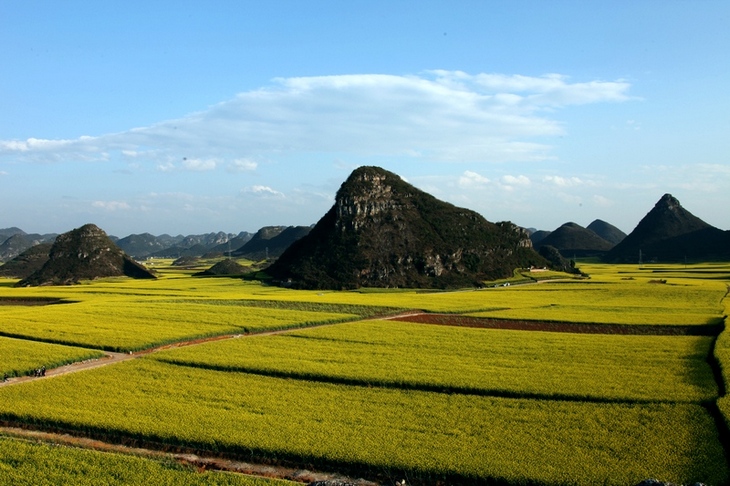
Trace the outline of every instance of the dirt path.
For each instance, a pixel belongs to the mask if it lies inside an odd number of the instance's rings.
[[[186,340],[150,348],[136,352],[125,353],[105,351],[105,357],[73,363],[59,367],[46,370],[45,375],[40,377],[36,376],[26,376],[9,378],[5,381],[0,381],[0,387],[21,384],[31,381],[45,379],[76,372],[89,370],[134,359],[164,350],[197,345],[210,342],[240,338],[259,337],[287,333],[300,330],[336,325],[341,323],[325,323],[311,326],[264,331],[248,333],[238,333]],[[389,316],[379,317],[373,319],[393,319],[414,317],[422,313],[417,311],[410,311]]]
[[[10,426],[0,426],[0,434],[21,439],[46,442],[73,447],[139,456],[155,460],[169,460],[194,467],[199,471],[210,470],[226,471],[266,478],[282,479],[307,484],[315,481],[338,480],[359,486],[377,486],[377,483],[362,479],[349,478],[340,474],[274,465],[259,464],[196,454],[192,452],[166,452],[143,447],[135,447],[111,443],[91,438]]]
[[[391,320],[427,324],[450,326],[539,331],[603,334],[682,335],[716,335],[719,331],[718,326],[652,325],[587,324],[581,323],[510,320],[472,317],[459,315],[426,313],[421,311],[408,311],[394,315],[377,317],[369,319]],[[240,338],[259,337],[287,333],[306,328],[288,328],[284,329],[241,334],[240,333],[192,339],[159,346],[132,353],[107,352],[104,357],[70,364],[47,370],[44,377],[28,376],[10,378],[4,382],[0,381],[0,387],[25,383],[34,380],[49,378],[75,372],[84,371],[122,362],[164,350],[196,345],[216,341]],[[342,323],[328,323],[305,327],[308,329],[336,325]]]
[[[170,459],[183,464],[191,465],[201,470],[209,469],[227,471],[269,478],[283,479],[303,483],[310,483],[315,481],[336,480],[359,486],[378,486],[374,482],[346,477],[341,474],[273,465],[259,464],[202,455],[192,452],[178,453],[161,451],[143,447],[132,447],[69,434],[50,432],[7,425],[0,425],[0,434],[16,437],[96,450],[138,455],[154,459]],[[246,337],[267,336],[286,333],[305,328],[284,329],[244,334],[240,333],[187,340],[147,349],[134,353],[105,352],[105,357],[70,364],[46,370],[45,375],[40,377],[32,376],[15,377],[0,383],[0,387],[20,384],[36,380],[48,379],[66,374],[89,370],[134,359],[163,350],[196,345],[216,341]],[[409,312],[381,318],[392,319],[418,314],[413,312]],[[306,329],[335,325],[340,323],[330,323],[306,327]]]

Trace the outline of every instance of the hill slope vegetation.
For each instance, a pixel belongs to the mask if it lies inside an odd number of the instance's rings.
[[[58,236],[50,250],[48,261],[38,270],[18,283],[17,286],[63,285],[74,284],[80,281],[105,277],[124,276],[135,278],[155,278],[154,274],[134,261],[116,246],[103,230],[92,224],[88,224]]]
[[[319,221],[308,235],[293,243],[267,271],[270,275],[295,287],[319,289],[349,289],[363,287],[441,288],[480,285],[482,281],[511,276],[516,267],[544,266],[548,263],[534,251],[526,231],[509,222],[491,223],[475,212],[443,202],[403,181],[398,175],[377,167],[361,167],[353,172],[338,190],[334,205]]]
[[[721,230],[710,225],[683,208],[678,200],[670,194],[665,194],[627,237],[604,256],[604,260],[611,263],[647,261],[678,262],[685,260],[725,260],[730,258],[730,232]]]

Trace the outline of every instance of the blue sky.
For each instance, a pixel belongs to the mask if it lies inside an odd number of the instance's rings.
[[[671,193],[693,214],[718,227],[730,230],[730,2],[724,1],[366,1],[60,2],[27,0],[0,4],[0,227],[18,226],[28,232],[62,232],[93,222],[113,235],[255,231],[263,225],[306,225],[315,223],[333,203],[336,190],[354,168],[363,165],[380,165],[441,199],[478,211],[490,221],[509,220],[523,226],[551,230],[570,220],[584,226],[600,218],[629,233],[664,193]]]

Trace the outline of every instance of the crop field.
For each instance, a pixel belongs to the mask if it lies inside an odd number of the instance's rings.
[[[30,374],[35,370],[44,366],[48,368],[58,367],[69,363],[102,357],[103,353],[99,351],[63,346],[25,340],[0,337],[0,375],[6,374],[10,377]]]
[[[106,279],[67,287],[14,288],[12,279],[0,281],[0,368],[20,370],[47,362],[46,353],[59,353],[58,362],[88,359],[99,349],[133,351],[210,336],[235,335],[240,337],[153,352],[111,365],[0,387],[0,421],[48,431],[70,432],[122,443],[133,441],[150,448],[183,448],[276,465],[293,463],[370,477],[392,484],[391,478],[407,477],[410,482],[483,483],[552,485],[631,485],[650,477],[678,483],[702,482],[716,486],[730,483],[726,449],[730,402],[725,394],[730,382],[730,330],[719,333],[729,309],[730,265],[582,265],[589,278],[574,279],[550,274],[550,283],[533,283],[526,272],[510,286],[448,292],[422,292],[408,289],[325,292],[289,290],[231,278],[191,278],[192,270],[159,268],[159,280]],[[147,459],[36,444],[0,437],[0,481],[37,473],[53,482],[81,483],[67,465],[77,461],[93,473],[106,461],[141,460],[124,467],[173,484],[253,484],[231,474],[203,475]],[[669,325],[706,329],[699,335],[615,335],[608,325],[598,334],[474,328],[405,322],[381,317],[409,310],[424,310],[458,317],[506,319],[642,326]],[[255,334],[266,330],[286,330],[275,335]],[[22,356],[29,364],[14,365]]]
[[[0,484],[19,486],[49,486],[63,484],[72,484],[76,486],[119,486],[133,484],[150,484],[165,486],[293,486],[293,482],[259,479],[234,474],[209,471],[201,472],[172,463],[132,456],[66,447],[61,447],[0,436]]]
[[[213,302],[180,302],[171,300],[107,297],[96,296],[85,301],[47,306],[1,306],[0,313],[3,323],[0,333],[7,336],[24,337],[46,341],[116,351],[138,350],[177,341],[217,335],[254,332],[353,319],[356,315],[229,305]]]
[[[577,335],[564,333],[458,328],[391,321],[362,321],[343,325],[332,326],[252,339],[222,341],[156,353],[153,359],[184,365],[338,383],[345,383],[455,392],[482,395],[558,398],[592,401],[646,401],[693,402],[712,401],[719,393],[707,359],[712,343],[711,337],[673,336]]]
[[[718,485],[728,477],[714,422],[703,407],[693,404],[601,404],[555,400],[511,399],[332,384],[182,367],[144,358],[114,366],[0,390],[0,417],[54,428],[89,431],[202,449],[282,459],[296,458],[334,466],[380,470],[395,470],[428,478],[495,479],[518,483],[533,478],[545,484],[561,484],[574,474],[575,460],[591,466],[582,479],[583,484],[632,484],[659,471],[675,480],[701,479]]]

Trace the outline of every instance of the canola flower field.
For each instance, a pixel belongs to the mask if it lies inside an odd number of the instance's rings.
[[[118,486],[134,484],[153,484],[157,486],[294,486],[293,482],[261,479],[235,474],[212,471],[199,473],[191,468],[186,468],[174,463],[129,455],[117,454],[67,447],[63,447],[0,436],[0,479],[3,484],[18,486],[54,486],[62,484],[72,484],[76,486]]]
[[[710,337],[675,336],[577,335],[558,332],[533,332],[487,329],[454,329],[450,327],[381,320],[371,320],[342,325],[303,330],[255,339],[222,341],[156,353],[154,359],[179,365],[327,382],[453,392],[490,396],[529,396],[590,401],[699,402],[714,400],[718,392],[707,358],[713,341]],[[402,347],[407,342],[407,353]]]
[[[18,339],[0,337],[0,376],[8,375],[8,377],[28,375],[40,367],[53,368],[80,361],[103,357],[103,353],[99,351]]]
[[[0,305],[0,334],[11,337],[0,338],[0,368],[23,354],[34,369],[50,359],[23,344],[83,352],[101,349],[131,351],[204,336],[239,334],[244,337],[161,351],[115,365],[0,388],[0,420],[29,427],[97,436],[120,442],[134,440],[161,447],[185,447],[248,459],[299,463],[383,478],[408,477],[408,481],[517,484],[634,484],[650,476],[678,483],[727,484],[730,479],[726,453],[730,404],[725,394],[730,373],[730,339],[726,330],[716,336],[609,335],[463,328],[392,321],[376,318],[411,309],[482,317],[639,325],[690,325],[720,330],[727,312],[730,265],[618,266],[587,264],[580,266],[591,278],[456,292],[381,291],[309,292],[269,287],[256,282],[217,278],[199,279],[177,269],[152,282],[111,279],[70,287],[12,288],[13,281],[0,281],[0,300],[55,298],[68,303],[45,306]],[[125,456],[34,444],[0,436],[0,484],[21,484],[12,480],[35,473],[64,475],[64,461],[125,461]],[[231,475],[206,476],[147,460],[134,468],[179,476],[179,484],[227,484]],[[277,335],[254,335],[265,330],[287,330]],[[43,472],[40,458],[44,458],[52,472]],[[11,452],[22,448],[25,460]]]

